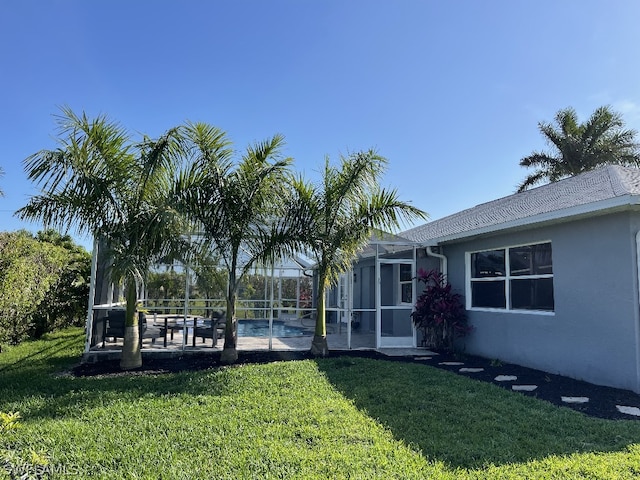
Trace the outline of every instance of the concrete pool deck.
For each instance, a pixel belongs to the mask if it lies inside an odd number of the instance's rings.
[[[173,340],[167,333],[167,346],[164,348],[162,339],[158,339],[153,344],[150,339],[144,339],[142,348],[143,354],[153,356],[179,356],[184,354],[214,352],[221,351],[224,344],[223,339],[217,341],[217,345],[214,346],[212,340],[208,339],[203,342],[201,338],[197,338],[194,348],[191,334],[187,335],[187,344],[183,346],[184,337],[182,331],[176,329],[173,333]],[[374,350],[388,356],[404,356],[435,355],[424,348],[385,348],[376,350],[375,345],[375,334],[369,333],[353,332],[351,336],[351,348],[348,347],[346,330],[339,333],[327,333],[327,340],[330,350],[337,351],[362,350]],[[290,337],[273,337],[269,346],[269,337],[246,336],[238,337],[237,351],[309,351],[313,337],[311,333],[307,335]],[[118,357],[122,347],[122,338],[115,341],[106,341],[104,347],[101,343],[91,348],[83,357],[83,362],[93,362]]]

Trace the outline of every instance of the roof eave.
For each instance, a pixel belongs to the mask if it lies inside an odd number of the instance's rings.
[[[548,223],[557,223],[574,220],[577,217],[589,217],[603,214],[613,210],[619,210],[634,206],[640,205],[640,195],[630,195],[630,194],[604,200],[540,214],[520,219],[488,226],[441,237],[430,239],[420,243],[421,246],[433,246],[490,234],[498,233],[502,231],[521,228],[537,224]]]

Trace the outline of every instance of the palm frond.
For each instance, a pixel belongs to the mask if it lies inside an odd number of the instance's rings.
[[[576,135],[579,131],[577,112],[573,108],[569,107],[570,108],[563,109],[557,112],[555,118],[556,122],[560,128],[561,136],[565,137],[570,136]]]
[[[317,263],[320,276],[326,279],[328,284],[333,284],[341,273],[349,269],[359,250],[367,244],[374,229],[395,230],[403,223],[418,219],[426,219],[426,214],[419,209],[399,199],[396,190],[387,190],[379,188],[378,183],[387,161],[372,150],[368,150],[343,157],[339,169],[331,165],[326,157],[321,187],[315,187],[298,178],[292,185],[296,193],[296,199],[301,205],[296,207],[301,223],[307,225],[307,230],[301,234]]]
[[[186,125],[180,128],[180,134],[185,149],[192,158],[192,162],[200,169],[228,172],[232,165],[231,160],[233,153],[231,146],[231,142],[228,138],[226,132],[212,125],[201,122],[188,122]]]
[[[519,184],[517,188],[517,192],[520,193],[544,181],[548,177],[547,172],[543,171],[539,171],[529,175]]]
[[[113,271],[122,278],[142,278],[151,262],[158,257],[181,248],[178,243],[186,221],[176,201],[180,178],[186,175],[187,167],[181,168],[185,154],[179,129],[170,130],[155,140],[145,137],[137,144],[132,143],[126,130],[105,116],[89,119],[86,114],[78,115],[64,107],[57,119],[59,135],[57,150],[36,152],[25,160],[25,168],[30,179],[41,187],[43,193],[30,199],[26,206],[17,211],[17,215],[24,219],[44,221],[45,225],[66,229],[72,226],[100,238],[109,246]]]
[[[558,161],[557,158],[551,156],[543,152],[534,152],[528,156],[521,159],[520,162],[520,166],[527,167],[537,167],[543,169],[549,169],[552,165]]]
[[[624,123],[620,114],[611,110],[607,105],[596,109],[586,122],[579,124],[576,111],[571,108],[561,110],[555,114],[555,125],[543,122],[539,122],[539,128],[546,141],[555,150],[554,154],[535,152],[519,161],[522,167],[533,167],[537,170],[527,177],[518,187],[519,192],[545,180],[554,182],[566,177],[579,174],[607,164],[631,165],[636,166],[640,165],[639,147],[635,139],[637,131],[624,129]]]

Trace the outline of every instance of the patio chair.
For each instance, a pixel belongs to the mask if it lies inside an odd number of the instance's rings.
[[[198,337],[202,339],[202,344],[208,339],[212,339],[212,346],[216,346],[218,339],[224,338],[224,334],[226,326],[226,312],[222,311],[214,311],[211,316],[211,319],[204,320],[203,324],[195,326],[194,338]]]
[[[104,319],[104,329],[102,339],[104,349],[106,338],[113,338],[114,340],[118,338],[124,338],[125,326],[125,310],[111,310]],[[157,338],[163,338],[165,348],[166,346],[166,329],[162,326],[148,325],[146,315],[140,311],[138,321],[140,345],[144,339],[149,337],[154,345]]]

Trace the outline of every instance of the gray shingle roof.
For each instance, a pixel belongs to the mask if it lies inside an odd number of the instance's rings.
[[[400,233],[401,236],[416,242],[432,244],[442,241],[468,237],[479,234],[553,219],[557,220],[578,214],[610,208],[612,204],[625,203],[625,198],[640,195],[640,169],[610,165],[579,175],[486,203]],[[637,198],[633,203],[630,198],[629,204],[638,202]]]

